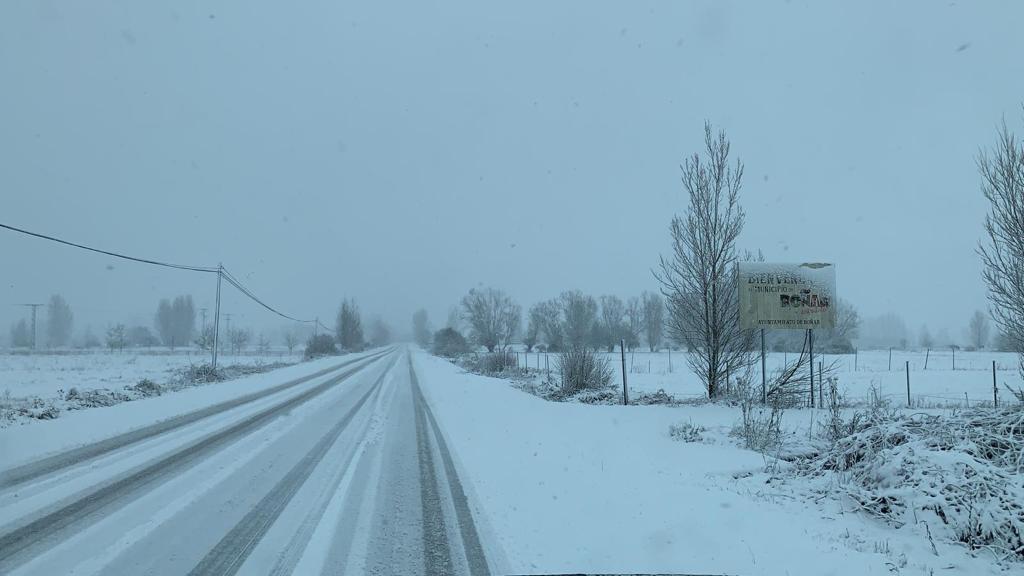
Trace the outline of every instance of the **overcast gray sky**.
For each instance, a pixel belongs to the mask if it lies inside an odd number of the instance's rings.
[[[191,264],[228,266],[266,300],[293,315],[332,317],[342,296],[357,297],[365,313],[381,313],[404,331],[413,310],[425,305],[436,325],[464,292],[478,284],[503,287],[525,306],[570,288],[627,296],[657,287],[649,271],[669,248],[668,221],[687,207],[679,179],[679,162],[701,146],[704,119],[726,130],[747,170],[742,199],[748,216],[740,247],[763,250],[769,260],[837,262],[839,292],[868,315],[897,311],[915,329],[921,322],[959,334],[972,311],[986,306],[976,249],[986,208],[973,161],[979,147],[991,143],[1000,118],[1021,131],[1024,94],[1024,2],[321,2],[145,2],[6,0],[0,9],[0,221],[129,254]],[[25,312],[13,305],[64,293],[76,312],[77,327],[120,321],[150,324],[157,298],[191,292],[200,306],[212,306],[214,283],[210,277],[120,262],[0,231],[0,318],[3,328]],[[280,323],[232,294],[224,306],[256,328]]]

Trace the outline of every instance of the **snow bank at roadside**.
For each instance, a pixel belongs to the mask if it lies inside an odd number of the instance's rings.
[[[825,497],[815,504],[766,482],[766,458],[722,440],[738,419],[738,409],[714,405],[673,407],[590,405],[548,402],[512,388],[506,381],[468,374],[444,360],[420,353],[414,356],[420,380],[448,440],[462,464],[463,475],[508,562],[509,572],[660,572],[835,575],[960,573],[983,574],[1000,572],[992,562],[970,556],[960,547],[940,543],[938,557],[915,534],[902,534],[865,515],[853,512],[837,497]],[[680,442],[668,436],[671,425],[690,422],[712,441]]]
[[[378,349],[337,357],[326,357],[273,371],[206,386],[188,388],[175,393],[151,397],[132,402],[87,410],[72,411],[55,420],[48,421],[34,420],[18,425],[0,429],[0,468],[6,468],[60,450],[97,441],[120,433],[280,384],[344,362],[378,352]]]

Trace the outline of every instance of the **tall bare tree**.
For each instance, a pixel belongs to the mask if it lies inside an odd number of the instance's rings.
[[[990,327],[987,315],[980,311],[975,311],[969,322],[968,329],[968,339],[971,345],[977,349],[981,349],[986,347],[989,341]]]
[[[51,296],[47,308],[47,322],[46,326],[47,332],[48,345],[52,347],[58,347],[66,345],[69,342],[72,330],[73,320],[73,315],[70,307],[62,296],[56,294]]]
[[[31,347],[31,332],[25,319],[21,319],[12,325],[10,330],[11,346],[16,348],[19,347]]]
[[[291,329],[289,329],[284,332],[283,341],[288,350],[289,354],[292,354],[294,349],[299,343],[299,338],[296,332]]]
[[[981,189],[990,206],[985,222],[986,239],[978,249],[984,265],[983,277],[988,287],[992,314],[1001,331],[1021,355],[1020,368],[1024,373],[1024,144],[1004,123],[998,133],[996,146],[979,154],[977,164],[982,180]]]
[[[364,343],[364,338],[360,313],[357,305],[354,299],[345,299],[340,306],[336,322],[336,333],[337,339],[342,350],[350,352],[362,350]]]
[[[613,352],[615,347],[620,341],[625,339],[625,306],[621,299],[613,295],[605,295],[600,297],[600,320],[598,328],[601,343],[608,348],[608,352]]]
[[[661,345],[663,336],[664,316],[664,305],[663,300],[660,294],[647,292],[645,291],[642,295],[643,316],[644,330],[646,340],[650,351],[655,352]]]
[[[505,346],[509,344],[518,331],[521,323],[521,308],[506,293],[494,288],[474,289],[462,298],[463,318],[470,327],[470,334],[475,344],[486,347],[491,353],[499,345]]]
[[[919,342],[920,346],[926,349],[934,347],[935,343],[934,339],[930,331],[926,325],[922,325],[919,337]]]
[[[371,345],[375,347],[385,346],[391,342],[391,330],[387,323],[379,316],[374,316],[370,323],[369,338]]]
[[[643,319],[643,306],[639,297],[633,296],[627,300],[625,309],[626,321],[626,333],[625,338],[627,349],[633,350],[639,346],[640,340],[640,336],[644,330]]]
[[[531,320],[536,317],[539,324],[542,337],[548,351],[562,351],[565,345],[565,326],[562,321],[562,313],[563,307],[560,299],[556,298],[542,302],[531,309]]]
[[[532,305],[528,313],[527,326],[523,336],[522,340],[527,352],[530,352],[537,343],[539,339],[541,330],[544,325],[545,321],[543,317],[543,305],[540,303]]]
[[[705,386],[709,397],[717,396],[729,373],[738,373],[753,363],[753,332],[740,329],[736,267],[737,259],[736,241],[743,227],[745,215],[739,203],[739,193],[742,185],[743,165],[737,160],[734,165],[729,162],[730,144],[723,130],[714,135],[710,123],[705,123],[705,155],[697,153],[686,159],[682,167],[682,181],[689,198],[689,206],[685,217],[675,216],[671,222],[672,256],[660,259],[660,271],[655,273],[667,301],[669,335],[677,341],[686,343],[693,351],[686,358]]]
[[[564,342],[568,347],[577,348],[584,347],[594,344],[593,336],[598,319],[598,303],[592,296],[584,295],[580,290],[562,292],[560,299],[562,322],[562,331],[564,335]]]
[[[412,321],[413,336],[416,343],[425,348],[429,346],[431,341],[431,331],[427,312],[423,309],[419,309],[413,314]]]

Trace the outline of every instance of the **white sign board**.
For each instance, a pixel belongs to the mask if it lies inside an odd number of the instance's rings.
[[[834,327],[837,307],[835,269],[833,264],[819,263],[785,264],[752,262],[739,263],[739,296],[741,329],[828,329]]]

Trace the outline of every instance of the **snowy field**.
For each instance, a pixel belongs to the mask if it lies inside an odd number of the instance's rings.
[[[780,478],[765,472],[771,459],[742,448],[728,435],[740,418],[739,409],[722,405],[654,406],[618,406],[549,402],[516,389],[508,381],[469,374],[445,360],[422,354],[415,357],[430,399],[471,483],[494,538],[502,544],[510,573],[561,572],[677,572],[719,574],[859,575],[870,574],[988,574],[1005,573],[984,550],[972,555],[940,524],[930,526],[936,541],[933,552],[923,525],[907,525],[897,529],[857,510],[835,490],[817,491],[804,478]],[[788,410],[782,424],[792,442],[803,442],[824,418],[824,410]],[[635,375],[640,387],[696,392],[696,385],[677,373],[667,374],[667,354],[643,357],[664,360],[663,373]],[[682,422],[703,428],[702,441],[682,442],[670,438],[669,427]],[[981,370],[963,373],[983,378]],[[878,371],[864,378],[886,376]]]
[[[1004,385],[1018,387],[1022,385],[1017,354],[985,351],[955,353],[956,370],[953,369],[953,351],[947,350],[929,352],[925,369],[926,352],[893,350],[890,371],[888,350],[861,351],[856,355],[816,355],[816,365],[819,360],[826,365],[836,362],[840,390],[849,403],[857,403],[868,398],[872,387],[896,405],[906,405],[906,363],[909,361],[912,403],[918,407],[959,407],[992,402],[992,362],[996,361],[996,371],[1000,400],[1010,400]],[[626,359],[627,380],[630,391],[652,393],[661,389],[679,399],[705,397],[702,385],[687,365],[685,352],[627,352]],[[544,371],[546,366],[554,370],[557,354],[532,353],[527,356],[530,369]],[[766,363],[769,376],[795,354],[768,353]],[[615,370],[617,387],[621,387],[621,358],[619,352],[606,355]],[[760,361],[754,367],[754,382],[760,384]],[[524,356],[519,352],[520,363]]]
[[[174,373],[192,365],[210,363],[210,354],[196,351],[178,351],[174,353],[162,353],[124,351],[115,353],[105,352],[55,355],[41,354],[36,355],[8,354],[0,355],[0,395],[10,394],[11,398],[39,397],[45,399],[58,397],[60,390],[69,391],[72,387],[81,390],[105,388],[117,389],[136,384],[144,378],[161,384],[173,377]],[[293,363],[301,360],[301,352],[290,355],[286,351],[273,351],[264,355],[249,353],[237,356],[226,354],[219,355],[218,363],[222,366],[278,363]]]

